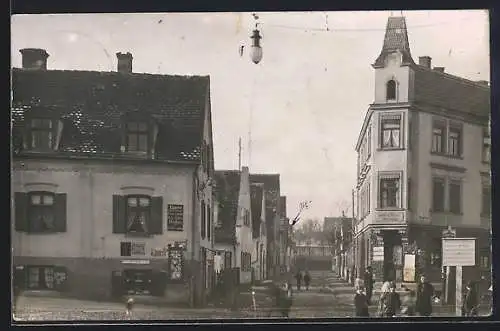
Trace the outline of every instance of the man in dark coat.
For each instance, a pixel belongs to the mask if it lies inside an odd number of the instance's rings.
[[[420,316],[431,316],[432,312],[432,299],[434,295],[434,288],[426,279],[422,274],[417,290],[416,307],[418,312]]]
[[[465,297],[463,301],[463,308],[462,306],[463,315],[468,317],[477,316],[478,298],[477,290],[475,284],[471,281],[467,283],[466,289],[466,293]]]
[[[389,292],[383,293],[381,299],[382,305],[382,317],[395,317],[398,312],[400,311],[401,307],[401,300],[399,295],[396,291],[396,286],[394,282],[390,282]]]
[[[354,299],[355,311],[355,316],[358,317],[369,317],[369,310],[367,298],[364,292],[363,291],[363,287],[358,285]]]
[[[299,292],[301,288],[302,278],[303,280],[302,272],[299,270],[296,275],[295,277],[296,279],[297,285],[297,289]]]
[[[364,284],[366,291],[366,295],[368,302],[369,306],[371,303],[371,299],[373,291],[373,275],[371,266],[368,266],[364,274]]]

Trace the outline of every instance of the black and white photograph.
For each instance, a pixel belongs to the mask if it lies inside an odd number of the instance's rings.
[[[361,321],[456,319],[478,320],[493,313],[490,46],[489,10],[395,10],[391,11],[310,11],[17,14],[11,16],[11,290],[12,322],[113,321],[260,320],[274,322],[322,318]]]

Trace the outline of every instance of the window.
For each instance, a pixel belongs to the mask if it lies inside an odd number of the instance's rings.
[[[380,208],[400,208],[400,176],[393,176],[381,175],[379,183],[379,194]]]
[[[412,185],[411,180],[412,179],[408,178],[407,185],[407,209],[410,210],[411,210],[412,206],[411,199],[412,201]]]
[[[202,199],[201,204],[201,211],[200,209],[201,217],[201,238],[204,239],[205,239],[206,235],[206,206],[204,201]]]
[[[491,162],[491,139],[490,135],[486,129],[484,130],[483,131],[483,140],[482,157],[482,161],[487,163]]]
[[[432,189],[433,189],[432,202],[432,210],[435,212],[443,212],[444,210],[445,192],[445,184],[444,179],[440,178],[433,178],[432,180],[433,184]]]
[[[243,272],[247,272],[251,271],[251,254],[246,252],[241,252],[241,271]]]
[[[401,116],[392,116],[390,117],[386,117],[382,118],[381,125],[381,148],[401,148]]]
[[[396,92],[397,84],[395,80],[389,80],[386,85],[386,92],[387,100],[396,100]]]
[[[148,127],[146,123],[140,122],[129,122],[126,126],[127,130],[126,135],[126,150],[129,152],[147,152],[148,148]]]
[[[148,223],[150,222],[151,212],[151,201],[150,197],[144,196],[127,196],[127,232],[132,233],[148,233]]]
[[[51,149],[53,146],[54,131],[53,128],[53,119],[39,119],[32,119],[30,123],[31,141],[31,148],[36,149]]]
[[[435,153],[444,153],[445,151],[445,139],[446,123],[445,123],[438,121],[434,121],[433,125],[432,142],[432,152]]]
[[[367,140],[367,157],[368,159],[371,155],[371,141],[372,143],[371,134],[371,126],[368,127]]]
[[[250,226],[250,211],[246,209],[243,209],[243,222],[245,226]]]
[[[462,132],[461,128],[455,127],[450,127],[449,132],[448,149],[448,153],[452,156],[461,156],[461,138]]]
[[[47,289],[51,290],[55,288],[55,284],[54,269],[53,267],[48,267],[30,266],[27,268],[28,272],[28,289]]]
[[[451,181],[449,187],[449,211],[452,213],[456,214],[460,214],[461,212],[461,183],[456,181]]]
[[[55,225],[55,211],[54,204],[55,196],[53,193],[45,192],[34,192],[29,195],[29,204],[30,202],[29,211],[29,220],[30,230],[34,232],[49,232],[54,231]]]
[[[120,252],[121,256],[129,257],[132,256],[145,256],[145,243],[129,242],[121,242],[120,245]]]
[[[485,269],[489,268],[489,257],[488,255],[484,255],[482,256],[481,257],[480,266]]]
[[[483,184],[482,189],[482,201],[481,216],[486,217],[490,217],[491,215],[491,187],[488,185]]]

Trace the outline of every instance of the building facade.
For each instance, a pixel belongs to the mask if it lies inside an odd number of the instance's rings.
[[[267,235],[265,198],[264,185],[261,183],[252,183],[251,186],[252,221],[252,229],[253,246],[252,261],[253,279],[258,282],[267,279],[266,265],[267,249]]]
[[[118,71],[114,72],[47,70],[47,51],[38,49],[21,50],[23,57],[23,68],[13,68],[12,135],[13,139],[12,204],[14,283],[25,290],[42,290],[62,293],[79,298],[101,299],[131,294],[153,295],[175,302],[188,302],[193,305],[203,304],[205,295],[210,289],[210,257],[208,253],[213,244],[211,177],[213,173],[213,155],[209,77],[189,77],[132,73],[132,54],[117,53]]]
[[[405,17],[389,17],[382,50],[373,66],[375,73],[375,97],[366,114],[356,146],[357,155],[356,218],[354,232],[356,267],[361,274],[368,265],[374,267],[376,280],[415,281],[403,279],[404,254],[416,255],[415,279],[422,273],[438,286],[441,284],[442,271],[441,258],[441,242],[443,230],[450,227],[457,231],[457,237],[476,237],[476,267],[464,267],[464,281],[475,280],[485,274],[489,280],[491,247],[490,229],[491,225],[490,203],[491,199],[489,122],[490,114],[490,90],[487,82],[469,80],[446,73],[444,67],[432,67],[430,56],[420,56],[418,64],[414,62],[410,52]]]

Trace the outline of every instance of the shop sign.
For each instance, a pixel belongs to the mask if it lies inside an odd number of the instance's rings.
[[[386,224],[387,223],[400,223],[404,222],[404,211],[379,211],[377,212],[376,213],[376,219],[378,223]]]
[[[404,259],[403,277],[403,281],[408,282],[414,282],[415,280],[415,255],[413,254],[405,254]]]
[[[443,266],[475,266],[475,238],[443,238],[442,245],[442,255]]]
[[[150,264],[150,260],[122,260],[121,263],[124,264],[129,264],[142,265],[146,265]]]
[[[151,251],[151,256],[154,257],[166,257],[168,254],[168,248],[166,247],[162,247],[164,248],[152,248]]]

